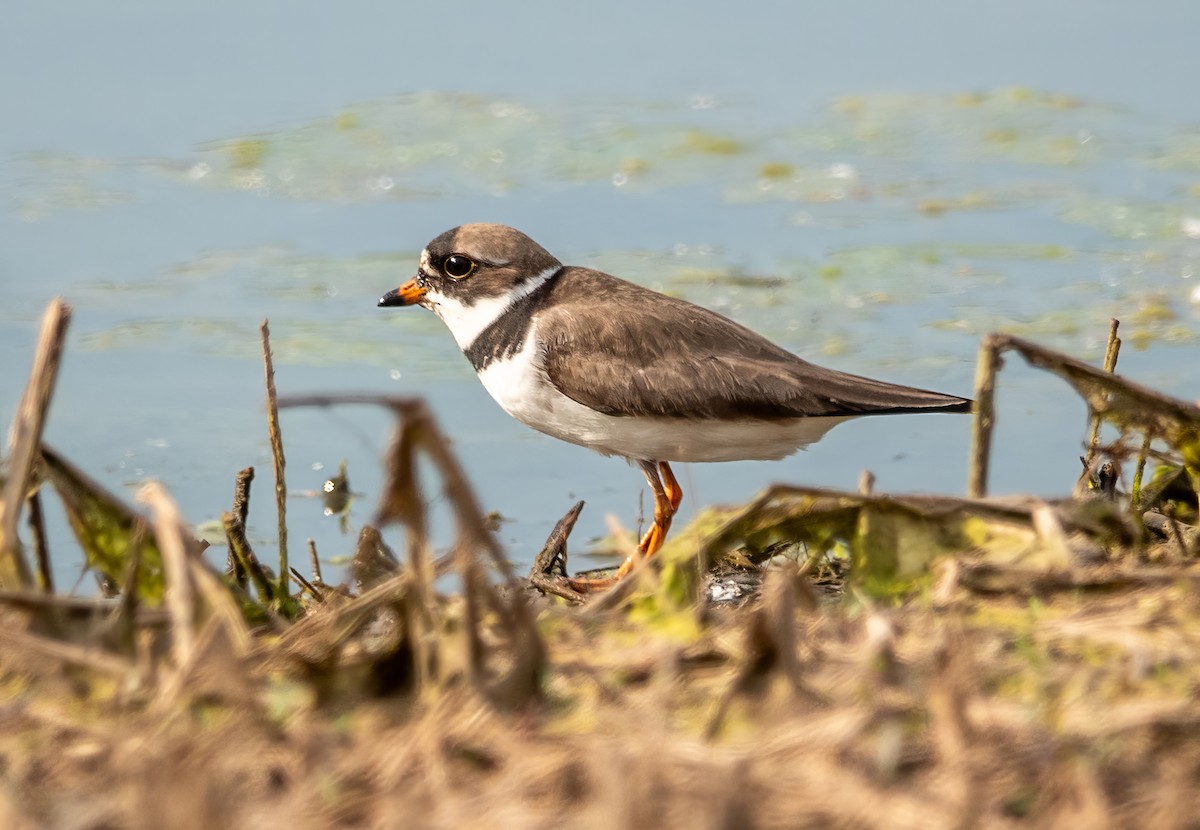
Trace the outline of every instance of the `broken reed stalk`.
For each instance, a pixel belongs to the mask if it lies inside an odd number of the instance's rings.
[[[978,358],[974,394],[974,414],[972,422],[972,449],[968,477],[967,494],[969,498],[985,498],[987,491],[987,480],[990,463],[990,446],[995,417],[994,404],[996,375],[1001,363],[1000,357],[1001,343],[997,335],[989,334],[983,338]]]
[[[7,478],[0,493],[0,587],[11,589],[31,587],[33,580],[18,537],[18,524],[32,475],[50,402],[54,390],[72,309],[60,298],[55,298],[48,306],[43,316],[32,369],[9,432]]]
[[[421,446],[439,472],[447,497],[454,509],[458,526],[466,544],[462,549],[461,574],[465,591],[472,582],[488,602],[497,602],[498,598],[480,566],[476,552],[480,547],[488,553],[495,567],[508,582],[515,581],[515,574],[499,543],[486,526],[481,508],[467,479],[456,459],[448,449],[448,444],[424,402],[419,400],[408,408],[407,414],[420,425]],[[531,685],[527,692],[533,694],[538,687],[538,678],[545,662],[545,650],[532,613],[521,592],[513,592],[509,601],[504,603],[507,613],[497,614],[514,645],[512,675],[525,675]]]
[[[32,539],[37,569],[36,580],[38,586],[45,594],[55,594],[55,588],[49,556],[44,518],[39,490],[32,493],[27,499],[28,511],[27,520]]]
[[[265,604],[280,596],[277,592],[278,586],[271,582],[253,552],[245,535],[245,526],[230,512],[222,512],[221,520],[229,546],[229,555],[235,562],[239,571],[249,576]],[[286,585],[283,589],[283,597],[288,593]],[[243,582],[237,583],[244,587]]]
[[[1131,503],[1135,512],[1139,512],[1141,508],[1142,483],[1151,443],[1151,434],[1147,431],[1143,437],[1143,442],[1138,454],[1131,490]]]
[[[273,458],[278,526],[279,552],[279,585],[278,594],[281,599],[289,595],[289,572],[287,544],[286,503],[287,491],[285,477],[285,461],[278,415],[278,399],[275,385],[272,355],[269,342],[269,321],[264,319],[260,327],[263,352],[267,398],[269,434]]]
[[[235,489],[232,504],[232,512],[236,519],[244,525],[248,516],[250,489],[255,473],[254,467],[250,466],[245,468],[238,472],[235,478]]]
[[[868,495],[874,492],[876,478],[874,473],[869,470],[863,470],[860,474],[858,482],[858,493]]]
[[[482,616],[479,603],[481,594],[491,590],[476,553],[481,549],[486,550],[499,571],[510,581],[513,577],[511,567],[495,539],[486,529],[481,508],[470,486],[456,461],[446,448],[447,444],[422,401],[392,401],[391,407],[403,425],[402,430],[411,440],[413,447],[402,462],[403,466],[412,469],[418,447],[429,457],[440,475],[447,498],[453,510],[460,535],[455,547],[455,559],[458,564],[464,599],[464,629],[467,635],[468,665],[473,682],[479,683],[482,679],[484,648],[479,629]],[[513,609],[515,628],[523,629],[533,624],[522,599],[514,598]],[[501,623],[509,624],[509,618],[502,614]],[[423,582],[427,574],[417,574]]]
[[[116,639],[128,653],[133,653],[136,647],[138,606],[141,601],[137,587],[142,564],[145,536],[149,530],[146,523],[138,523],[134,528],[130,537],[128,563],[121,588],[117,613],[113,619],[113,632]]]
[[[574,604],[580,604],[586,599],[585,595],[572,589],[566,581],[567,540],[584,506],[584,501],[580,500],[556,523],[541,550],[535,559],[528,578],[530,585],[542,591],[562,598]]]
[[[250,489],[254,476],[254,467],[245,467],[237,473],[231,511],[233,521],[240,529],[241,538],[244,542],[244,531],[248,514]],[[248,575],[241,557],[236,555],[233,540],[229,540],[229,547],[227,557],[226,572],[232,575],[238,586],[245,589]],[[231,531],[222,516],[228,539]]]
[[[388,454],[387,468],[390,478],[390,487],[377,509],[373,522],[374,526],[382,526],[388,519],[398,519],[407,529],[407,558],[409,567],[417,577],[416,586],[422,605],[427,598],[422,592],[422,587],[430,583],[427,567],[427,531],[416,465],[416,438],[415,429],[410,419],[397,414],[398,424]]]
[[[154,514],[153,530],[162,558],[166,586],[164,600],[171,620],[173,652],[176,667],[182,668],[191,662],[196,640],[195,621],[196,596],[190,575],[188,556],[178,509],[161,484],[152,481],[143,486],[136,497],[138,501],[149,506]]]
[[[1110,374],[1115,373],[1121,342],[1118,336],[1119,320],[1111,317],[1110,327],[1103,364],[1104,371]],[[1089,405],[1090,429],[1090,434],[1087,451],[1084,463],[1084,476],[1089,475],[1099,441],[1102,417]]]
[[[407,556],[409,583],[415,601],[406,604],[407,624],[413,632],[431,632],[435,630],[432,565],[429,560],[429,544],[417,467],[416,436],[412,420],[394,412],[398,422],[389,448],[386,466],[390,480],[373,522],[382,527],[381,519],[390,514],[406,527]],[[436,639],[428,636],[413,637],[414,663],[418,682],[423,688],[437,673]],[[476,652],[469,646],[472,671],[477,667]],[[463,590],[470,606],[470,594],[464,579]],[[475,640],[472,629],[468,634],[471,643]],[[451,555],[457,560],[457,548]]]
[[[308,537],[307,543],[314,584],[320,585],[324,584],[316,545],[314,539]]]
[[[292,577],[300,587],[307,591],[317,602],[324,602],[324,595],[311,583],[293,566],[290,570]]]

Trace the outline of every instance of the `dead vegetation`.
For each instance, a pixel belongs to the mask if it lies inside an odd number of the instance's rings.
[[[251,548],[241,527],[254,474],[242,471],[226,521],[230,562],[224,573],[212,566],[162,485],[148,484],[138,496],[144,515],[107,492],[39,441],[69,312],[59,303],[48,312],[42,347],[10,437],[0,506],[0,689],[0,825],[17,828],[520,826],[856,827],[1193,826],[1200,797],[1200,569],[1196,567],[1200,410],[1016,338],[995,335],[984,343],[972,498],[895,496],[776,486],[748,506],[704,515],[617,589],[580,606],[564,587],[566,545],[578,506],[555,528],[529,580],[514,576],[434,420],[420,401],[346,397],[279,400],[278,407],[365,404],[389,407],[398,426],[385,458],[389,479],[354,557],[351,586],[333,586],[281,563],[274,573]],[[1064,376],[1121,435],[1086,462],[1079,496],[1058,501],[984,499],[990,398],[1003,349]],[[61,499],[89,563],[106,592],[91,598],[54,593],[38,500],[51,489]],[[431,550],[424,505],[436,491],[453,507],[459,537],[441,558]],[[1119,493],[1111,467],[1137,463],[1149,456],[1156,470],[1130,494]],[[460,590],[440,595],[433,580],[452,571]],[[22,515],[28,520],[29,551],[18,536]],[[281,484],[283,441],[274,441]]]

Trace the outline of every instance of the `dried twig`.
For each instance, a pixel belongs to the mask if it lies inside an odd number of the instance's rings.
[[[314,599],[319,602],[324,602],[324,596],[316,586],[303,577],[296,568],[292,567],[290,570],[292,578],[304,589],[307,590]]]
[[[53,575],[49,557],[44,517],[39,490],[32,493],[28,498],[28,515],[27,520],[32,538],[37,570],[36,577],[38,586],[45,594],[53,594],[55,590]]]
[[[1136,514],[1141,511],[1143,478],[1152,440],[1151,435],[1148,431],[1143,437],[1143,441],[1138,454],[1131,489],[1131,503]]]
[[[273,457],[278,524],[279,552],[279,585],[278,594],[281,598],[288,596],[289,572],[287,544],[286,508],[287,489],[285,478],[285,461],[278,415],[277,393],[275,385],[272,355],[269,342],[269,330],[268,321],[264,320],[260,327],[262,342],[267,398],[269,434]]]
[[[140,601],[138,586],[143,559],[145,536],[149,529],[145,521],[135,525],[130,537],[127,555],[127,567],[118,602],[118,610],[113,620],[113,631],[116,639],[126,651],[132,652],[135,648],[138,619],[138,609]]]
[[[1001,365],[1000,353],[1001,347],[997,335],[988,335],[983,339],[978,358],[974,392],[975,406],[972,424],[972,449],[968,479],[967,494],[969,498],[985,498],[987,491],[987,479],[989,470],[991,437],[995,419],[994,402],[996,374]]]
[[[233,522],[240,530],[236,530],[241,540],[245,542],[245,527],[249,507],[250,489],[254,476],[254,467],[246,467],[237,473],[231,511]],[[235,583],[244,590],[247,585],[247,572],[240,556],[236,555],[234,540],[230,539],[227,557],[226,572],[233,575]],[[226,526],[227,539],[230,535],[230,528]]]
[[[530,585],[546,593],[553,594],[576,604],[584,602],[585,595],[573,590],[566,581],[566,547],[568,538],[584,506],[584,502],[580,500],[557,522],[542,549],[536,557],[528,578]]]
[[[221,518],[229,548],[229,555],[237,565],[239,571],[249,575],[261,597],[262,601],[268,603],[278,598],[278,586],[272,583],[254,553],[245,535],[245,526],[229,512],[223,512]],[[244,582],[239,581],[238,585],[244,588]],[[283,596],[288,595],[285,589]]]
[[[148,482],[138,493],[138,501],[150,506],[155,515],[154,534],[162,557],[166,584],[165,603],[172,620],[172,641],[176,667],[187,666],[191,661],[196,639],[195,589],[192,583],[181,517],[175,504],[160,483]]]
[[[1121,341],[1117,335],[1119,324],[1119,319],[1114,318],[1110,319],[1110,327],[1103,364],[1104,371],[1110,374],[1115,372]],[[1084,462],[1084,476],[1088,475],[1094,458],[1099,440],[1102,419],[1099,413],[1089,406],[1090,434],[1087,451]]]
[[[312,583],[319,585],[323,585],[324,581],[322,576],[320,562],[315,542],[313,538],[307,538],[307,544],[313,576]]]
[[[0,493],[0,586],[11,588],[27,588],[33,581],[18,538],[19,518],[33,474],[33,467],[54,388],[72,309],[59,297],[49,304],[43,318],[32,369],[10,430],[7,478]]]

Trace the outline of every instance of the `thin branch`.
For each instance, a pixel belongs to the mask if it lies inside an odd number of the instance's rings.
[[[987,479],[989,470],[991,437],[995,419],[994,404],[996,374],[1001,364],[1000,353],[1001,347],[996,335],[986,335],[982,341],[978,358],[974,392],[975,408],[972,424],[972,451],[968,478],[967,495],[971,498],[985,498],[987,490]]]
[[[59,297],[50,303],[43,317],[32,369],[10,429],[7,478],[0,493],[0,586],[11,588],[28,588],[34,583],[21,547],[18,532],[19,518],[33,474],[33,468],[54,389],[72,309]]]
[[[273,457],[278,525],[279,553],[279,596],[283,598],[289,595],[289,572],[287,544],[286,509],[287,491],[285,477],[285,461],[281,434],[278,417],[278,399],[275,385],[272,355],[269,342],[269,331],[268,320],[264,320],[261,325],[261,332],[267,397],[269,434]]]
[[[39,490],[32,493],[28,498],[28,515],[27,520],[33,543],[37,573],[37,585],[45,594],[55,594],[55,588],[49,554],[44,517]]]
[[[1113,317],[1110,321],[1110,327],[1103,364],[1104,371],[1111,374],[1115,372],[1121,342],[1117,334],[1119,326],[1119,320]],[[1084,462],[1084,476],[1088,475],[1097,450],[1102,422],[1101,415],[1089,406],[1090,423],[1090,434],[1087,453]]]
[[[162,556],[166,587],[165,603],[171,618],[173,649],[176,667],[181,668],[190,664],[196,641],[196,596],[188,561],[187,545],[183,536],[181,518],[177,507],[162,485],[156,482],[148,482],[138,493],[138,501],[150,506],[155,516],[153,527],[156,541]]]
[[[324,602],[324,597],[317,587],[302,576],[296,568],[292,567],[290,571],[292,577],[302,588],[310,593],[317,602]]]
[[[313,576],[313,583],[319,585],[323,585],[324,581],[322,576],[320,562],[315,542],[312,538],[307,538],[307,544]]]
[[[237,473],[231,511],[234,523],[240,530],[241,537],[244,541],[244,531],[248,514],[251,483],[254,477],[254,467],[245,467]],[[236,584],[244,590],[247,585],[247,572],[242,562],[242,558],[235,554],[234,547],[231,539],[227,554],[226,573],[231,574]],[[230,530],[226,528],[227,538]]]
[[[1144,474],[1151,443],[1151,436],[1148,431],[1143,438],[1143,442],[1138,454],[1131,490],[1131,503],[1135,512],[1141,512],[1142,486]]]
[[[232,513],[223,512],[221,518],[222,525],[225,531],[229,549],[229,555],[233,558],[241,572],[249,575],[260,595],[262,602],[269,603],[277,597],[277,586],[271,582],[254,553],[245,535],[245,528]],[[287,592],[286,587],[282,592],[286,596]],[[239,582],[239,586],[245,587]]]

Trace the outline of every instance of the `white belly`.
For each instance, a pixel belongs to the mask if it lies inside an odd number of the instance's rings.
[[[530,427],[551,436],[610,455],[661,461],[702,462],[779,459],[820,439],[832,426],[849,419],[845,417],[802,418],[772,422],[748,420],[734,422],[711,419],[697,420],[654,417],[616,417],[597,412],[562,394],[551,384],[541,364],[535,330],[531,328],[523,348],[511,359],[493,362],[478,375],[485,388],[508,414]]]

